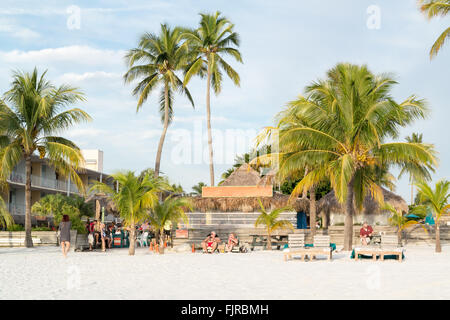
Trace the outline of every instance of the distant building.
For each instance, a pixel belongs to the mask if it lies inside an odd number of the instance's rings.
[[[92,149],[94,150],[82,150],[83,158],[84,156],[85,162],[84,167],[87,169],[93,170],[99,172],[103,172],[103,151],[96,149]]]
[[[31,185],[32,194],[31,199],[32,205],[48,194],[53,194],[60,193],[68,196],[73,195],[82,195],[73,182],[60,176],[48,163],[46,159],[41,159],[37,156],[32,156]],[[25,183],[26,179],[25,168],[25,162],[23,159],[14,169],[7,180],[8,188],[7,192],[1,195],[4,199],[8,209],[12,215],[16,223],[23,223],[25,218]],[[103,167],[103,152],[99,150],[81,150],[86,160],[85,166],[86,170],[80,171],[79,175],[86,189],[93,181],[106,181],[109,175],[102,173]]]

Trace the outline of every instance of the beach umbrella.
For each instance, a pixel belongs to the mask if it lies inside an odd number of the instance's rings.
[[[415,219],[419,219],[420,217],[416,215],[412,214],[409,214],[405,216],[406,218]]]

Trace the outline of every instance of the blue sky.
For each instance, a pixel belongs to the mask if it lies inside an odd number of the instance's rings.
[[[429,49],[435,39],[449,24],[450,18],[428,21],[418,12],[416,0],[378,1],[353,0],[291,1],[231,0],[137,1],[114,0],[94,1],[74,1],[48,0],[34,1],[2,0],[0,7],[0,92],[7,91],[12,69],[31,70],[35,65],[41,70],[48,69],[48,77],[56,84],[66,83],[80,87],[88,99],[80,106],[94,118],[93,122],[76,127],[65,134],[83,148],[104,150],[105,156],[105,171],[110,172],[120,169],[140,170],[153,166],[161,128],[155,95],[150,98],[141,112],[136,113],[136,100],[131,94],[132,86],[123,84],[122,76],[126,69],[123,59],[124,51],[136,46],[138,37],[144,32],[157,32],[161,22],[172,25],[195,26],[199,19],[198,13],[219,10],[235,24],[235,29],[241,36],[241,50],[245,64],[231,62],[241,77],[241,87],[235,87],[226,79],[221,95],[212,98],[212,125],[220,134],[232,130],[250,135],[273,123],[273,117],[289,101],[295,98],[312,81],[324,76],[325,72],[339,62],[367,64],[374,73],[394,73],[399,83],[394,90],[393,95],[399,102],[412,94],[427,99],[432,112],[428,119],[416,123],[402,132],[402,138],[413,132],[422,132],[426,142],[434,143],[440,154],[440,165],[434,178],[450,178],[450,161],[448,121],[450,117],[449,99],[450,43],[444,47],[436,59],[430,62],[428,55]],[[175,119],[169,130],[162,159],[162,169],[174,182],[181,183],[187,191],[199,181],[210,181],[207,162],[189,164],[174,162],[174,155],[180,147],[179,135],[191,135],[195,141],[195,130],[204,125],[205,107],[205,81],[194,79],[189,86],[196,104],[195,111],[185,98],[177,96],[175,103]],[[232,162],[235,153],[246,149],[246,144],[230,147],[226,140],[216,139],[215,148],[219,160],[216,169],[216,182]],[[366,10],[375,4],[380,11],[379,29],[368,28],[367,23],[371,16]],[[74,5],[80,8],[80,28],[69,28],[67,23],[71,16],[67,9]],[[409,200],[409,188],[407,179],[401,179],[397,184],[397,192]]]

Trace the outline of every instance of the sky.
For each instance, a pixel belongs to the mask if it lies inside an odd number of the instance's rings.
[[[101,149],[104,153],[104,171],[108,173],[128,169],[138,172],[153,166],[162,126],[158,109],[158,95],[151,95],[140,111],[136,112],[137,99],[132,96],[133,85],[124,83],[122,76],[127,70],[123,57],[126,51],[136,46],[139,38],[144,32],[158,32],[161,23],[191,27],[197,26],[200,12],[212,13],[218,10],[234,23],[241,40],[240,49],[244,62],[240,64],[228,57],[228,61],[241,76],[241,86],[237,87],[225,78],[221,95],[211,97],[212,125],[214,130],[215,174],[217,184],[222,173],[232,165],[235,155],[245,152],[252,146],[256,134],[266,127],[274,124],[273,117],[290,101],[294,99],[313,81],[324,77],[327,70],[341,62],[365,64],[375,73],[392,73],[398,82],[393,91],[394,98],[399,102],[414,94],[426,100],[431,111],[430,117],[402,130],[401,139],[415,132],[423,133],[425,142],[434,143],[439,154],[439,166],[432,179],[450,178],[450,157],[448,121],[450,117],[450,42],[445,46],[436,58],[430,61],[428,53],[433,41],[450,25],[450,17],[428,21],[418,10],[416,0],[340,0],[303,1],[215,0],[139,1],[135,0],[79,1],[49,0],[33,1],[1,0],[0,8],[0,93],[8,91],[13,70],[31,71],[36,66],[40,72],[47,70],[47,78],[57,85],[69,84],[80,88],[86,96],[86,101],[77,105],[92,116],[93,122],[76,126],[63,134],[85,149]],[[195,110],[185,97],[176,95],[174,106],[175,118],[169,129],[163,151],[161,169],[173,183],[180,183],[187,192],[199,181],[209,183],[205,113],[205,80],[194,78],[188,85],[195,103]],[[407,177],[397,181],[397,192],[409,201],[410,189]]]

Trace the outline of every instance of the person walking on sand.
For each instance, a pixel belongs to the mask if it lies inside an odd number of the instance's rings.
[[[70,248],[70,238],[71,222],[68,215],[63,215],[63,218],[59,225],[60,237],[60,243],[63,255],[66,259],[68,252]]]

